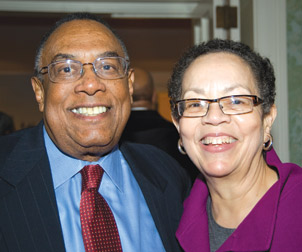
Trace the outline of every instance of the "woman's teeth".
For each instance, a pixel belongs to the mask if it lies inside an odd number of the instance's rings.
[[[203,139],[202,140],[202,144],[208,145],[210,144],[215,145],[228,144],[232,143],[236,141],[234,138],[226,136],[222,136],[224,137],[207,137]]]

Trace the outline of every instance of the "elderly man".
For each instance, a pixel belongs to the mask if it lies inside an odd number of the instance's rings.
[[[43,121],[38,126],[0,138],[0,252],[19,252],[103,251],[107,252],[120,251],[181,251],[174,235],[182,210],[182,202],[188,193],[190,182],[187,176],[175,161],[164,153],[149,146],[127,143],[118,144],[130,113],[134,78],[133,72],[129,67],[129,60],[124,44],[104,22],[89,14],[72,14],[63,19],[43,38],[36,57],[35,75],[32,79],[32,85],[39,108],[43,115]]]

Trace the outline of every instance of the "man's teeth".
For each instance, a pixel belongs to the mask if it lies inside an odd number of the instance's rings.
[[[72,112],[78,114],[84,115],[87,116],[94,116],[98,115],[107,111],[107,108],[103,106],[100,106],[96,107],[83,107],[72,109]]]
[[[202,144],[208,145],[210,144],[215,145],[228,144],[232,143],[236,141],[235,139],[231,137],[224,136],[222,137],[207,137],[203,139],[202,140]]]

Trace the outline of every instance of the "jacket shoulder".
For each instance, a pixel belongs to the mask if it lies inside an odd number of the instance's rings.
[[[14,148],[22,137],[25,132],[25,130],[20,130],[9,135],[1,136],[0,139],[0,171],[3,164],[4,164],[6,159],[11,152],[12,152]]]
[[[153,181],[159,181],[166,180],[169,184],[181,189],[184,193],[183,197],[187,197],[192,184],[190,177],[187,172],[185,168],[180,165],[175,159],[165,152],[158,148],[154,146],[146,144],[141,144],[129,142],[123,142],[120,147],[122,153],[125,158],[130,166],[132,170],[136,171],[141,174]]]
[[[42,126],[40,127],[35,127],[21,130],[5,136],[0,137],[0,186],[6,186],[8,183],[13,185],[19,182],[19,179],[29,171],[25,169],[27,168],[29,169],[31,164],[32,164],[41,158],[41,153],[43,150],[43,145]],[[1,187],[1,193],[4,193],[5,190]],[[6,184],[1,182],[6,181]]]
[[[165,166],[166,169],[159,169],[164,173],[173,170],[173,172],[178,171],[180,171],[179,172],[181,176],[184,171],[184,170],[178,162],[171,156],[164,151],[152,145],[128,142],[123,142],[121,146],[121,150],[124,155],[126,159],[130,159],[130,161],[134,161],[138,163],[146,163],[153,164],[154,166],[158,165],[161,166]]]

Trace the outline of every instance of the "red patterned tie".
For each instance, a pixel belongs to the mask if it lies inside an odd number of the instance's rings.
[[[98,190],[104,171],[99,165],[87,165],[81,170],[82,180],[82,191],[80,205],[80,214],[83,238],[86,252],[121,252],[122,250],[118,230],[112,213],[106,201],[98,192]]]

